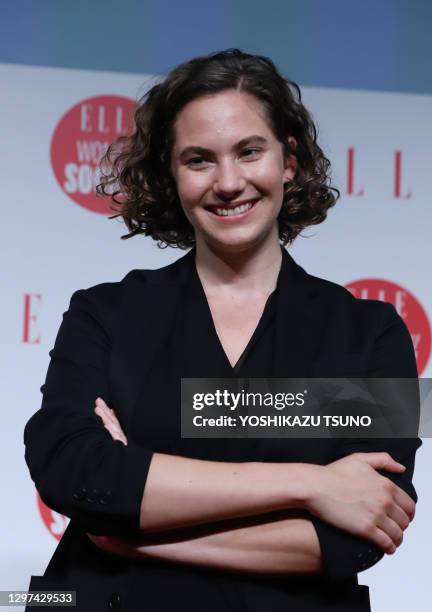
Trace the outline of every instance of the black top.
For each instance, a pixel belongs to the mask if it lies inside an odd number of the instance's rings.
[[[274,369],[280,282],[282,274],[286,274],[287,259],[283,257],[276,288],[268,298],[256,328],[235,366],[231,366],[218,337],[206,295],[194,265],[178,304],[176,317],[165,348],[155,359],[136,406],[131,428],[134,442],[151,448],[156,452],[207,460],[240,462],[245,461],[299,461],[312,462],[315,451],[317,464],[319,460],[317,450],[329,442],[315,439],[181,438],[181,378],[271,377]],[[189,566],[176,566],[170,563],[151,560],[136,564],[132,586],[131,600],[136,601],[150,567],[157,567],[162,576],[165,572],[167,585],[175,577],[176,583],[181,582],[185,593],[194,594],[200,584],[206,597],[216,590],[222,592],[234,612],[242,610],[247,598],[253,597],[251,589],[261,586],[256,596],[264,596],[263,604],[271,605],[279,590],[301,591],[305,584],[310,592],[322,588],[322,576],[284,576],[278,579]],[[322,523],[313,516],[314,524]]]
[[[179,314],[177,335],[173,343],[175,352],[183,352],[184,361],[179,366],[183,376],[196,377],[250,377],[269,376],[269,366],[272,361],[274,342],[277,287],[268,298],[258,323],[244,350],[233,368],[225,353],[217,334],[208,302],[197,272],[195,267],[188,284],[184,308]],[[187,350],[182,350],[182,345]]]
[[[140,506],[154,451],[195,458],[226,461],[301,462],[323,465],[356,451],[386,451],[408,467],[404,474],[383,473],[417,501],[412,481],[415,453],[422,441],[415,439],[315,439],[279,438],[181,439],[180,390],[181,377],[234,376],[283,378],[308,377],[416,377],[415,356],[409,332],[391,305],[369,300],[357,300],[342,287],[307,274],[285,251],[276,291],[271,296],[245,354],[233,371],[222,349],[196,269],[193,250],[172,264],[157,270],[133,270],[119,283],[105,283],[75,292],[58,332],[44,385],[42,406],[25,425],[26,462],[43,501],[56,511],[72,518],[43,576],[32,576],[28,590],[78,590],[80,612],[98,609],[141,609],[186,612],[230,610],[260,612],[264,609],[346,612],[369,611],[367,587],[357,585],[357,573],[372,566],[384,554],[375,545],[310,516],[317,533],[324,562],[324,574],[307,577],[290,575],[272,582],[262,577],[152,561],[134,561],[101,552],[85,534],[135,536],[139,528]],[[113,440],[94,413],[94,400],[101,396],[114,408],[129,441],[128,446]]]
[[[134,442],[144,445],[152,445],[153,451],[209,460],[232,461],[267,461],[272,454],[275,461],[288,458],[283,452],[274,455],[276,440],[240,439],[182,439],[180,431],[181,387],[181,378],[193,378],[266,377],[271,376],[274,356],[278,287],[284,264],[283,258],[276,288],[268,297],[259,321],[245,348],[234,367],[230,363],[217,334],[206,296],[195,266],[190,275],[179,305],[175,322],[165,350],[154,363],[143,394],[137,404],[133,421]],[[185,590],[192,597],[200,583],[208,596],[216,588],[223,596],[227,605],[226,610],[241,611],[246,604],[246,595],[254,582],[267,583],[269,588],[281,580],[250,576],[189,566],[180,568],[169,563],[151,561],[138,563],[135,568],[135,579],[132,583],[131,600],[136,601],[149,566],[158,566],[160,570],[166,571],[166,584],[170,582],[173,572],[177,575],[176,582],[181,581]],[[290,445],[290,440],[279,440],[277,446]],[[213,588],[208,591],[203,582],[209,580]],[[294,577],[296,590],[303,580]],[[273,596],[269,590],[267,605],[271,605]],[[287,587],[291,579],[285,576],[283,581]],[[315,577],[306,577],[310,587]]]
[[[209,305],[195,266],[186,284],[173,327],[165,349],[155,360],[135,410],[133,421],[134,443],[151,446],[154,452],[168,453],[203,459],[228,461],[260,460],[255,454],[257,445],[248,440],[207,439],[181,439],[181,378],[192,378],[269,377],[272,373],[276,329],[277,287],[268,298],[258,324],[237,363],[232,367],[217,335]]]

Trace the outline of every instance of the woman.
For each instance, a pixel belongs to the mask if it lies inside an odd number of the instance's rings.
[[[106,155],[99,193],[112,196],[130,231],[126,238],[142,232],[161,244],[193,249],[173,264],[157,270],[134,270],[118,283],[106,283],[74,293],[52,351],[42,407],[29,421],[25,429],[26,459],[40,495],[49,506],[72,519],[43,577],[33,576],[30,589],[76,589],[79,610],[116,609],[236,610],[289,609],[316,610],[369,610],[368,587],[358,585],[357,573],[396,551],[413,516],[417,497],[411,482],[418,439],[181,439],[179,406],[181,378],[278,377],[416,377],[415,358],[407,329],[391,305],[354,299],[344,288],[306,274],[283,249],[307,226],[322,222],[339,192],[329,186],[329,163],[316,142],[316,129],[295,84],[282,78],[270,59],[230,50],[183,63],[146,94],[135,112],[135,133],[112,144]]]

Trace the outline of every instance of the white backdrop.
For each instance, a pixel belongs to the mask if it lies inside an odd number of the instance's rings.
[[[26,421],[40,407],[42,386],[55,336],[73,291],[102,282],[119,280],[132,268],[154,268],[171,263],[185,252],[173,249],[159,250],[150,239],[139,236],[123,242],[119,237],[126,232],[124,225],[75,202],[72,194],[57,180],[50,156],[51,141],[57,129],[56,150],[59,157],[66,159],[81,138],[100,127],[105,142],[121,116],[100,116],[101,99],[88,103],[83,116],[82,101],[99,96],[122,96],[134,100],[154,83],[147,76],[102,72],[0,65],[2,86],[0,123],[2,138],[1,154],[3,211],[2,324],[2,404],[4,412],[1,466],[2,515],[0,523],[0,589],[27,589],[30,574],[43,574],[64,527],[65,518],[38,506],[35,490],[24,461],[23,431]],[[432,96],[350,91],[319,88],[303,88],[303,98],[320,127],[320,143],[332,163],[334,182],[342,191],[342,197],[324,224],[308,230],[291,248],[294,259],[310,273],[345,285],[364,279],[380,279],[383,299],[396,300],[387,283],[399,284],[400,310],[416,340],[420,360],[429,361],[420,374],[431,377],[428,340],[429,323],[411,304],[407,296],[424,309],[429,319],[432,315],[432,297],[429,282],[431,254],[429,228],[432,218],[430,195],[430,171],[432,159]],[[360,582],[370,585],[373,612],[405,612],[408,607],[421,611],[429,609],[429,551],[432,539],[426,518],[432,514],[432,487],[427,468],[432,458],[432,440],[426,440],[418,452],[414,483],[419,496],[415,521],[405,533],[404,543],[394,556],[387,556],[373,568],[359,575]],[[73,113],[60,125],[63,116],[75,107],[88,124],[75,127]],[[399,156],[401,162],[398,186],[394,169]],[[349,154],[354,161],[353,174],[348,177]],[[86,176],[84,172],[81,187],[86,190]]]

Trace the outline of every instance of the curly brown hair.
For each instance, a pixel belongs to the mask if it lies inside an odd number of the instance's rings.
[[[320,223],[326,218],[328,209],[334,205],[340,195],[339,190],[330,186],[330,163],[317,143],[317,130],[311,115],[302,103],[300,88],[296,83],[282,77],[270,58],[245,53],[238,49],[229,49],[206,56],[196,57],[174,68],[162,82],[155,85],[138,101],[134,116],[135,127],[132,134],[120,137],[109,146],[100,164],[101,177],[96,189],[98,195],[110,197],[113,203],[110,207],[117,213],[110,218],[121,216],[130,231],[122,239],[143,233],[158,241],[158,247],[172,246],[186,249],[195,245],[194,228],[184,214],[170,167],[171,152],[174,141],[173,127],[177,114],[188,102],[199,97],[233,89],[254,95],[260,102],[276,138],[282,143],[284,156],[295,155],[297,162],[296,176],[284,186],[283,202],[278,218],[279,238],[284,246],[292,242],[305,227]],[[288,136],[293,136],[298,144],[294,151],[288,142]]]

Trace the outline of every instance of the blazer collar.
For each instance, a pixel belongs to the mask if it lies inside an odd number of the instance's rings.
[[[164,364],[166,347],[174,330],[177,316],[181,309],[181,302],[194,261],[194,253],[191,251],[170,265],[154,270],[135,270],[128,274],[123,281],[123,297],[120,318],[122,325],[118,326],[116,335],[115,348],[112,352],[111,363],[111,388],[113,405],[121,407],[121,422],[126,431],[130,431],[130,425],[136,406],[137,400],[141,397],[151,375],[154,364]]]
[[[306,273],[304,269],[299,266],[283,247],[282,249],[283,255],[281,269],[278,282],[276,325],[277,333],[273,367],[273,377],[303,377],[312,376],[313,367],[320,344],[320,339],[324,325],[324,315],[319,290],[316,286],[313,277]]]
[[[321,336],[325,327],[325,308],[320,299],[320,291],[314,278],[295,262],[286,249],[281,246],[282,260],[278,281],[276,325],[277,335],[272,371],[272,377],[301,377],[312,376],[313,366],[317,359]],[[167,334],[174,323],[176,312],[185,290],[186,284],[195,268],[196,249],[192,248],[188,253],[169,266],[155,271],[152,280],[158,284],[154,299],[155,305],[155,313],[164,323],[164,327]]]
[[[135,404],[151,373],[153,364],[164,362],[164,353],[175,327],[190,276],[195,269],[195,247],[172,264],[156,270],[141,270],[131,278],[133,299],[129,297],[124,303],[123,319],[127,324],[128,332],[124,328],[117,342],[121,346],[114,368],[117,391],[115,401],[122,403],[126,424],[132,416]],[[270,377],[276,378],[313,376],[313,366],[320,344],[320,339],[325,322],[323,307],[313,280],[293,259],[282,246],[283,258],[278,280],[276,326],[277,334],[273,363],[269,372]]]
[[[321,293],[314,278],[295,262],[286,249],[281,246],[282,260],[278,281],[276,325],[277,335],[272,371],[272,377],[299,377],[312,376],[313,366],[317,359],[321,336],[325,327],[325,308],[320,297]],[[164,332],[159,338],[159,343],[164,344],[161,339],[166,341],[172,328],[191,273],[195,271],[196,248],[192,248],[189,252],[170,265],[150,273],[149,279],[153,286],[152,295],[146,297],[147,305],[145,310],[153,310],[146,321],[154,320],[156,327],[160,328],[156,321],[162,321]]]

